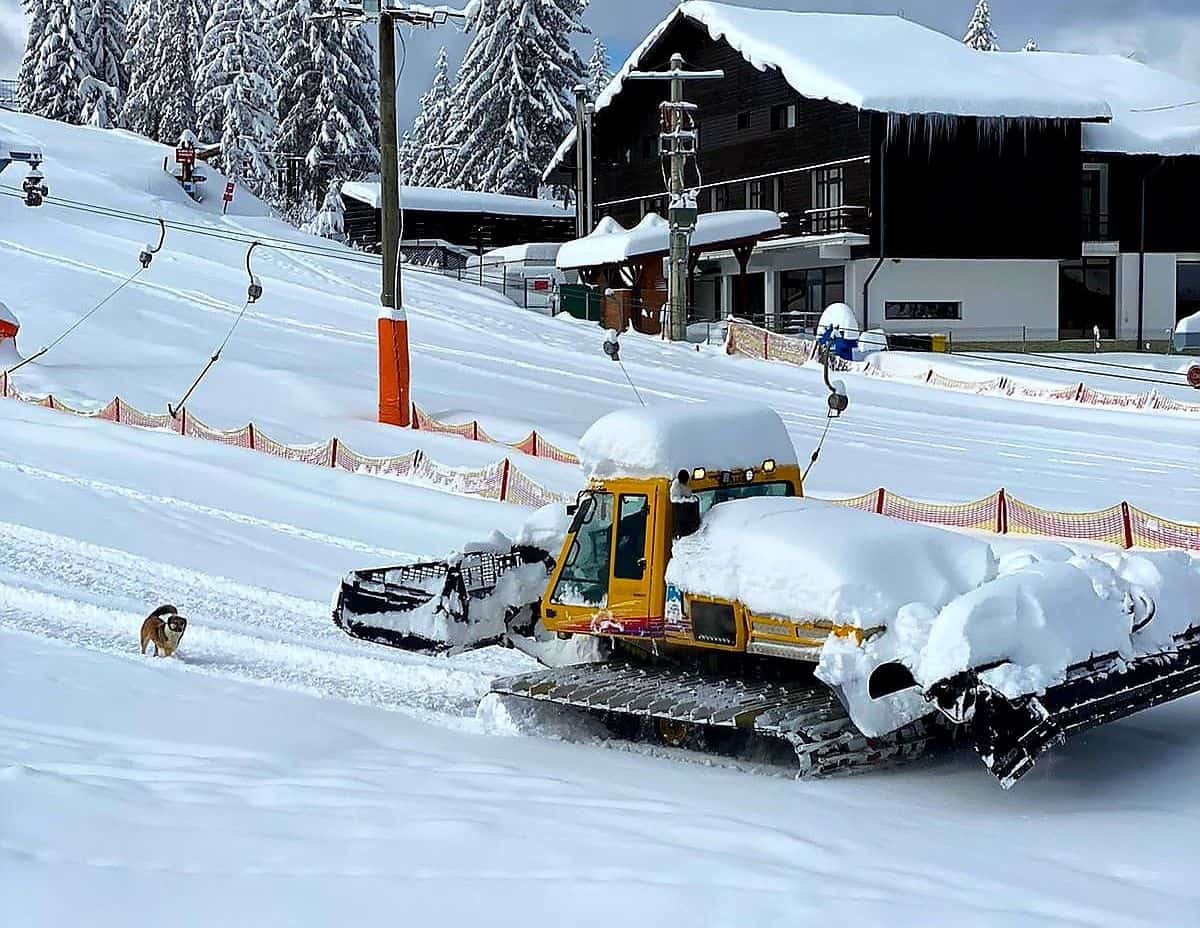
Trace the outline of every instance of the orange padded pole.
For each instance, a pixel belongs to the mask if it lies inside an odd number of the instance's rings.
[[[379,422],[405,427],[410,426],[411,416],[409,342],[406,316],[403,310],[384,307],[380,312],[378,323],[379,396]]]

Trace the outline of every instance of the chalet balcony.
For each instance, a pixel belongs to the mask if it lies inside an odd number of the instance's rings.
[[[808,235],[823,235],[847,233],[869,234],[869,222],[868,207],[862,206],[841,205],[843,206],[820,208],[806,210],[794,229],[795,234]]]
[[[1082,240],[1086,242],[1108,242],[1116,239],[1111,226],[1108,212],[1090,211],[1085,210],[1082,214]]]

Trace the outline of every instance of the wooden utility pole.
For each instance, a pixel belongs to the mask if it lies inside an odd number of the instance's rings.
[[[377,325],[377,345],[379,369],[379,421],[402,427],[410,426],[411,412],[409,346],[407,320],[404,310],[399,255],[401,224],[396,102],[397,82],[395,45],[397,25],[436,26],[465,15],[462,11],[412,4],[398,0],[335,0],[332,13],[318,15],[359,20],[378,17],[380,152],[380,193],[382,272],[381,304]]]
[[[378,22],[378,35],[380,99],[379,107],[380,127],[381,183],[381,242],[383,271],[381,303],[384,308],[396,309],[403,305],[399,267],[400,222],[398,145],[396,103],[396,86],[395,23],[388,10],[381,10]]]
[[[669,214],[670,246],[668,280],[669,321],[665,328],[671,341],[686,341],[688,310],[688,278],[691,237],[698,219],[696,191],[687,189],[685,181],[686,166],[689,159],[694,160],[697,153],[696,106],[683,100],[683,81],[723,79],[723,70],[703,71],[687,71],[681,54],[673,54],[668,70],[659,72],[631,72],[628,79],[669,81],[671,85],[670,101],[661,104],[660,156],[670,162],[669,185]]]

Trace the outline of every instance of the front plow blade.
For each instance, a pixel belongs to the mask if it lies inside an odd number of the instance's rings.
[[[1068,669],[1067,679],[1040,695],[1010,700],[971,674],[944,681],[930,689],[930,696],[940,709],[955,721],[971,723],[976,750],[987,767],[1007,790],[1031,769],[1041,753],[1070,736],[1200,691],[1200,626],[1176,638],[1173,650],[1126,659],[1114,654],[1097,657]]]

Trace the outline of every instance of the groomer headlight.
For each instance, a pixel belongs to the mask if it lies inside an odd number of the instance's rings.
[[[752,469],[747,469],[745,472],[745,478],[746,482],[753,482],[755,475],[755,471]]]
[[[695,468],[692,472],[692,479],[697,481],[706,479],[707,475],[706,469],[701,467],[699,468]]]
[[[762,471],[767,474],[775,473],[776,468],[776,461],[773,459],[766,459],[762,465]]]

